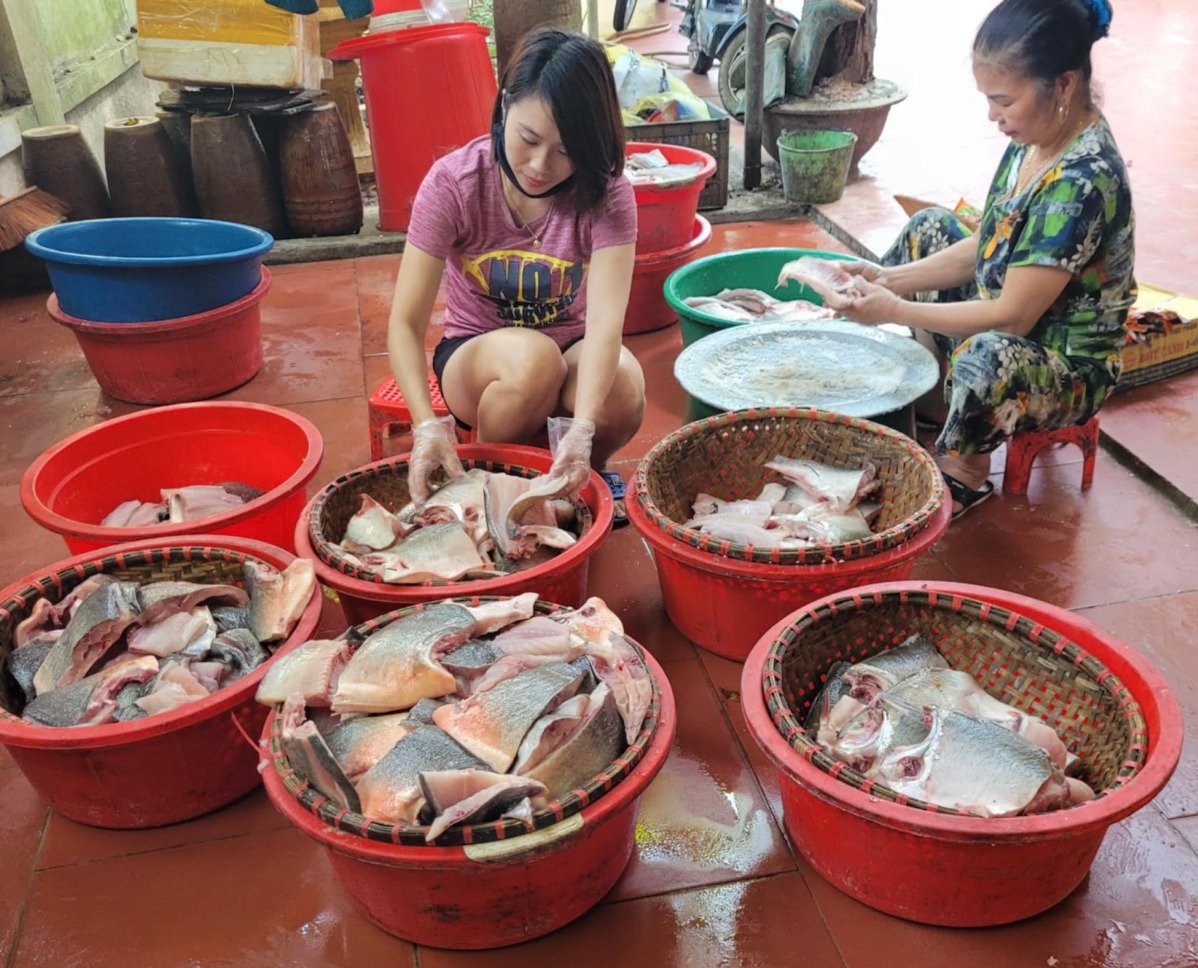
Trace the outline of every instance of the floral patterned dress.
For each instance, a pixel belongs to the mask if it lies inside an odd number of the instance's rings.
[[[963,340],[934,336],[950,361],[944,395],[950,411],[936,447],[939,453],[962,455],[990,452],[1016,432],[1055,429],[1089,420],[1108,396],[1120,376],[1124,320],[1134,300],[1134,221],[1127,172],[1106,120],[1101,118],[1081,132],[1053,166],[1018,193],[1014,188],[1028,146],[1013,143],[1007,148],[991,186],[979,228],[979,245],[973,285],[915,296],[919,301],[948,302],[999,297],[1008,268],[1032,265],[1060,267],[1073,274],[1062,293],[1025,338],[992,330]],[[969,230],[946,209],[927,209],[916,214],[881,262],[893,266],[926,257],[969,235]]]

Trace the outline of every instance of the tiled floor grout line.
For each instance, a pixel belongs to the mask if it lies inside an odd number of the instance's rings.
[[[1181,515],[1198,524],[1198,502],[1139,458],[1121,443],[1100,429],[1099,434],[1100,446],[1113,457],[1116,462],[1133,473],[1135,477],[1159,493],[1169,501]]]
[[[34,888],[34,882],[39,872],[38,867],[38,862],[44,850],[50,822],[52,814],[52,810],[47,809],[38,843],[38,847],[34,855],[25,893],[14,926],[11,944],[5,964],[7,968],[12,968],[15,960],[24,926],[24,921],[31,899]]]
[[[1127,604],[1143,604],[1195,593],[1198,592],[1198,587],[1193,588],[1186,588],[1140,598],[1132,598],[1093,604],[1067,609],[1080,615],[1089,610]]]

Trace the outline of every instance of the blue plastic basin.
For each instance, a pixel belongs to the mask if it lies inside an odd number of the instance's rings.
[[[30,252],[44,260],[62,310],[80,319],[101,322],[145,322],[188,316],[219,308],[248,295],[260,281],[262,257],[275,242],[271,234],[253,227],[225,221],[159,217],[101,219],[62,223],[35,231],[25,241]]]

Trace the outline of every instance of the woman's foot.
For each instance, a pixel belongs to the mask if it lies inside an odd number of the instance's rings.
[[[952,520],[957,519],[992,495],[994,490],[992,482],[988,480],[990,469],[990,454],[972,454],[966,456],[942,455],[937,461],[953,501]]]
[[[613,501],[613,519],[612,526],[614,530],[627,525],[629,520],[627,516],[624,500],[626,487],[624,479],[618,472],[610,471],[598,471],[600,475],[609,486]]]

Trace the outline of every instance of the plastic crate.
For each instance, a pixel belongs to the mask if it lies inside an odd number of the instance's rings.
[[[709,153],[717,161],[717,168],[699,197],[698,206],[699,211],[722,208],[727,204],[729,181],[729,117],[724,111],[709,105],[711,111],[719,116],[707,120],[681,121],[625,125],[626,139],[641,142],[653,142],[691,147]]]

